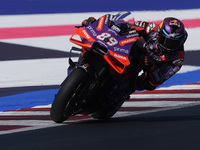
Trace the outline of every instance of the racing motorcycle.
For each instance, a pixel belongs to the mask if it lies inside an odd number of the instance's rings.
[[[134,59],[133,50],[136,45],[137,41],[141,39],[136,31],[132,30],[122,35],[120,28],[115,23],[131,14],[129,12],[122,12],[115,15],[106,14],[91,24],[85,27],[78,27],[70,39],[71,42],[81,47],[82,48],[74,47],[73,46],[70,52],[75,51],[80,51],[80,56],[78,62],[75,62],[69,57],[70,70],[68,75],[65,80],[61,83],[60,88],[52,104],[50,114],[53,121],[57,123],[61,123],[71,117],[78,114],[89,115],[96,119],[109,119],[119,110],[122,105],[130,96],[129,96],[135,89],[130,90],[133,83],[137,76],[140,69],[138,69],[138,62]]]

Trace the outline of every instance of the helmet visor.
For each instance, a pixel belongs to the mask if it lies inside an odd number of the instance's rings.
[[[172,38],[168,37],[165,35],[160,34],[158,37],[158,41],[159,45],[166,49],[168,51],[170,51],[178,49],[183,43],[182,39],[181,41],[180,38]]]

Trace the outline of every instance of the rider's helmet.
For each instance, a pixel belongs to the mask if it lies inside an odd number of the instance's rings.
[[[181,21],[177,19],[172,17],[167,17],[169,18],[165,18],[160,24],[158,28],[158,35],[157,39],[158,45],[159,48],[162,53],[171,52],[178,49],[183,45],[187,38],[187,32],[185,30],[184,25]]]

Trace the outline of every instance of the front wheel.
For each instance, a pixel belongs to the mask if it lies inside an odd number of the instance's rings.
[[[88,75],[87,74],[84,70],[80,68],[76,68],[71,72],[61,85],[61,87],[57,94],[58,95],[56,95],[51,107],[50,115],[53,121],[57,123],[61,123],[65,120],[69,118],[73,113],[74,106],[74,102],[71,102],[71,100],[73,96],[76,92],[76,89],[86,80]]]

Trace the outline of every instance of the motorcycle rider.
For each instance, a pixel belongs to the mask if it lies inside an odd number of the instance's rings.
[[[132,55],[136,55],[139,63],[143,71],[142,75],[138,76],[136,80],[134,80],[133,87],[131,87],[135,90],[153,90],[171,77],[179,71],[183,64],[184,58],[184,44],[187,38],[187,33],[182,22],[178,19],[171,17],[166,17],[159,25],[152,22],[138,21],[133,23],[129,23],[122,20],[115,21],[114,24],[121,29],[120,34],[124,35],[125,34],[129,34],[131,31],[136,30],[140,37],[144,37],[142,39],[137,41],[137,47],[134,47]],[[93,17],[90,17],[82,22],[82,26],[87,26],[97,20]]]

